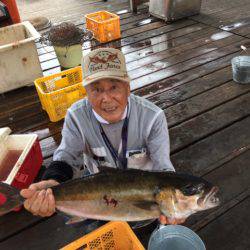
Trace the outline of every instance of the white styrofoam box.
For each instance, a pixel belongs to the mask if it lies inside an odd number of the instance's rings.
[[[42,76],[42,71],[38,56],[37,49],[36,50],[35,40],[41,36],[32,25],[30,22],[26,21],[24,22],[0,28],[0,92],[1,93],[24,86],[32,84],[35,79]]]

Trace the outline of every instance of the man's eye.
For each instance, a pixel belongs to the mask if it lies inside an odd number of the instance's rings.
[[[101,89],[100,88],[96,88],[94,91],[97,93],[101,93]]]
[[[111,89],[112,90],[116,90],[117,88],[114,84]]]

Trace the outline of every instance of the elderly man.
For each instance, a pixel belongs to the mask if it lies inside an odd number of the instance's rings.
[[[83,170],[87,169],[89,173],[98,173],[98,166],[103,166],[117,168],[136,168],[144,170],[167,171],[174,171],[169,155],[169,137],[166,119],[163,111],[152,103],[140,97],[130,94],[129,78],[127,73],[124,55],[118,50],[111,48],[102,48],[93,51],[83,58],[82,66],[83,70],[83,84],[87,92],[87,98],[79,101],[71,106],[67,113],[62,132],[62,140],[60,145],[54,154],[53,161],[43,176],[43,181],[31,185],[29,189],[22,190],[21,194],[27,199],[24,204],[25,208],[36,215],[45,216],[49,216],[55,212],[55,201],[51,190],[49,187],[68,180],[74,177],[78,177],[83,175]]]

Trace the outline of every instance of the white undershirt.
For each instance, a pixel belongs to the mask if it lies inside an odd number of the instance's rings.
[[[105,124],[109,124],[110,123],[103,118],[97,113],[96,113],[94,109],[92,107],[92,110],[97,120],[101,123]],[[127,114],[127,105],[122,116],[121,120],[125,119]]]

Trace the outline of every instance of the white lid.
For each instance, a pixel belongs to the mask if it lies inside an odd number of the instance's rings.
[[[10,136],[11,130],[9,127],[3,127],[5,128],[0,128],[0,142],[1,142],[6,139],[9,134]]]

